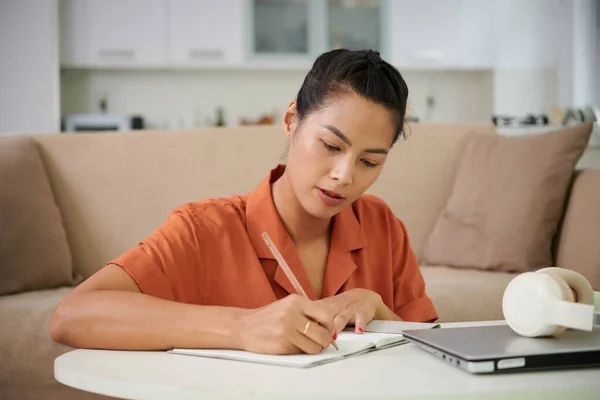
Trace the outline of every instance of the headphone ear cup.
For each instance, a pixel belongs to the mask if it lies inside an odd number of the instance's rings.
[[[557,324],[551,322],[546,313],[548,308],[547,299],[564,300],[565,294],[569,292],[568,287],[561,287],[554,278],[547,274],[534,272],[524,272],[513,278],[506,287],[502,299],[502,308],[505,320],[514,332],[524,337],[544,337],[560,333]]]
[[[589,281],[582,275],[575,271],[563,268],[552,267],[538,270],[537,272],[550,273],[554,276],[558,276],[562,278],[572,290],[576,293],[576,298],[572,301],[579,303],[593,305],[595,300],[594,291]]]
[[[543,272],[557,283],[559,287],[561,292],[561,296],[563,301],[575,302],[575,298],[571,289],[569,285],[556,271],[552,270],[547,270]],[[549,335],[552,336],[557,336],[563,333],[567,328],[557,325]],[[541,271],[537,271],[538,274]]]

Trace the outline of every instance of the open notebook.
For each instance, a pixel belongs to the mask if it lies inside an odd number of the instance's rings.
[[[407,342],[400,333],[384,333],[366,332],[362,334],[356,334],[352,332],[345,331],[339,333],[336,341],[339,351],[331,346],[316,355],[303,354],[287,355],[268,355],[236,350],[190,349],[172,349],[169,353],[194,356],[215,358],[291,367],[306,368],[341,360],[345,358],[402,344]],[[403,329],[415,329],[416,324],[423,328],[433,328],[438,326],[433,324],[419,324],[403,323]]]

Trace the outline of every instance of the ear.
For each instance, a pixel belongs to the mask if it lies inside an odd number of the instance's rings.
[[[292,101],[288,106],[288,107],[284,113],[283,118],[283,125],[284,131],[289,140],[291,139],[296,128],[298,124],[298,117],[297,113],[296,102]]]

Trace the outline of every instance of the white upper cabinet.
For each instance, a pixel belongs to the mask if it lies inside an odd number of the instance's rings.
[[[167,12],[167,0],[61,0],[61,43],[63,64],[91,66],[163,66],[167,60]]]
[[[97,64],[117,64],[162,65],[166,60],[166,4],[164,0],[87,0],[90,13],[90,33],[89,40],[92,63]]]
[[[86,0],[59,0],[59,24],[60,40],[59,44],[61,65],[84,65],[89,63],[88,56],[88,34],[89,36],[86,5]]]
[[[169,14],[169,42],[170,62],[176,65],[195,65],[209,63],[238,63],[242,61],[244,52],[243,48],[244,42],[243,36],[244,3],[240,0],[168,0]]]
[[[297,62],[303,68],[312,63],[317,55],[332,48],[341,47],[379,49],[386,60],[405,68],[437,68],[448,69],[493,68],[498,61],[498,23],[495,13],[499,0],[60,0],[60,44],[62,65],[80,67],[131,67],[190,68],[238,66],[242,68],[262,65],[271,68]],[[511,45],[512,39],[501,42]]]
[[[389,2],[390,11],[387,17],[391,39],[391,57],[393,62],[402,66],[454,68],[486,68],[492,66],[494,50],[493,17],[493,2],[488,0],[394,0]]]
[[[461,11],[460,6],[461,0],[395,0],[390,2],[391,11],[389,15],[392,41],[392,62],[401,65],[426,65],[449,64],[456,65],[460,46],[459,40],[460,36],[460,21]]]

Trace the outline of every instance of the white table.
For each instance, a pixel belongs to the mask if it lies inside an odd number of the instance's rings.
[[[120,398],[137,399],[236,399],[246,398],[269,399],[355,399],[388,399],[392,398],[413,399],[499,398],[522,399],[600,399],[600,368],[558,371],[528,372],[494,375],[472,375],[435,357],[411,344],[403,345],[312,368],[301,369],[170,354],[163,352],[144,352],[89,350],[76,350],[62,355],[55,360],[55,378],[61,383],[82,390]],[[502,320],[474,324],[458,323],[442,324],[442,328],[472,325],[503,324]]]

